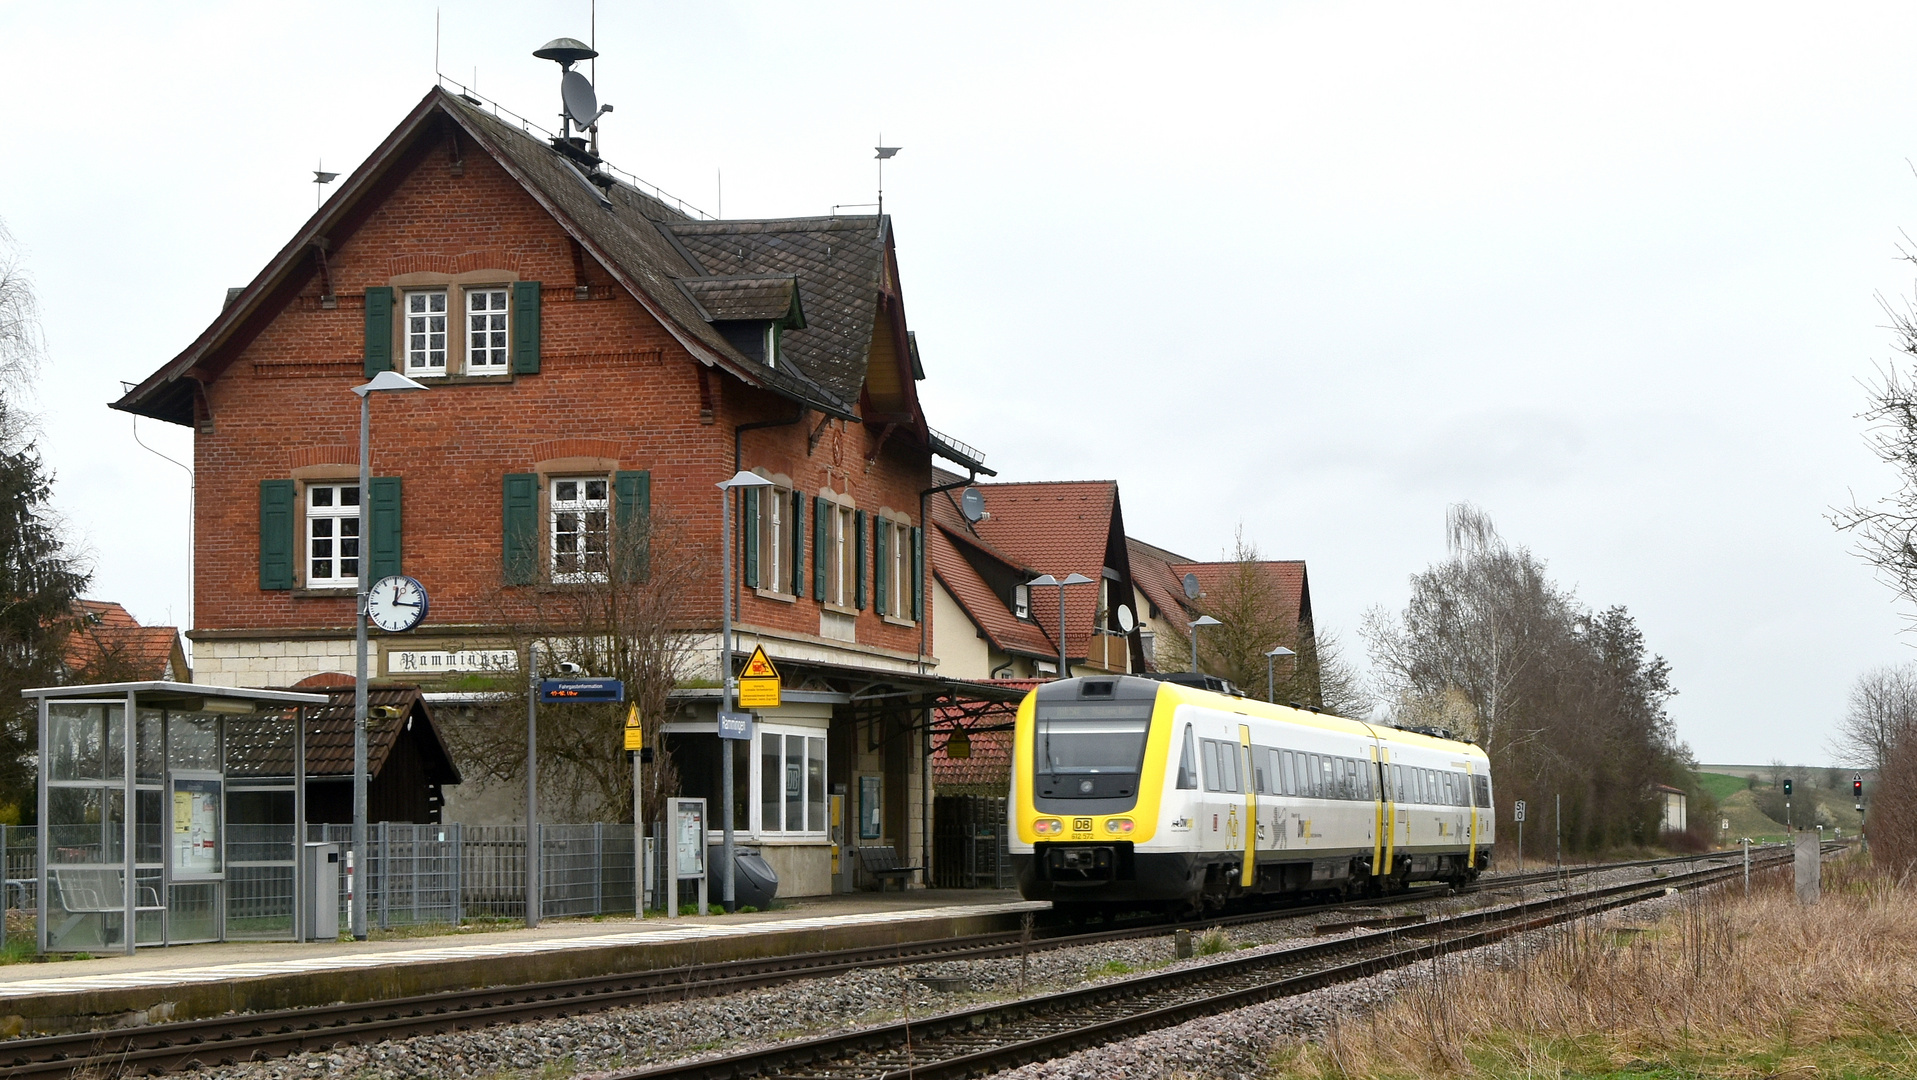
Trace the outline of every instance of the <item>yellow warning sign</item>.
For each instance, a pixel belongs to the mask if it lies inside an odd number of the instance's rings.
[[[758,646],[750,657],[741,674],[741,679],[778,679],[779,675],[776,669],[765,653],[762,646]]]
[[[643,748],[642,729],[639,716],[635,705],[629,705],[624,731],[624,749],[628,751],[638,751]]]
[[[761,647],[756,647],[740,675],[738,686],[738,707],[742,709],[759,709],[778,708],[781,703],[781,682],[777,670]]]

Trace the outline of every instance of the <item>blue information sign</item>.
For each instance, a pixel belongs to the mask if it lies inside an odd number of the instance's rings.
[[[732,712],[721,710],[718,714],[718,736],[723,739],[748,740],[752,739],[752,730],[753,714]]]
[[[610,678],[574,678],[570,679],[545,679],[540,681],[540,696],[543,703],[616,703],[624,701],[624,686],[621,680]]]

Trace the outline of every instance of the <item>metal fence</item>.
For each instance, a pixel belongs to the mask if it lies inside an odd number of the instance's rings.
[[[368,926],[383,929],[421,923],[457,923],[473,919],[524,919],[526,892],[526,827],[382,823],[370,827],[364,870]],[[631,824],[539,825],[542,917],[571,917],[634,913],[634,844]],[[342,853],[351,847],[351,825],[311,825],[308,841],[339,844]],[[350,926],[349,883],[342,873],[339,887],[340,927]]]

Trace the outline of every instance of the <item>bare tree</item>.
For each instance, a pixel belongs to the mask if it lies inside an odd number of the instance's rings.
[[[39,309],[31,280],[4,222],[0,220],[0,391],[18,391],[26,388],[42,361],[44,349],[39,317]]]
[[[1834,509],[1830,519],[1839,530],[1852,533],[1857,539],[1856,553],[1876,567],[1880,578],[1907,602],[1917,601],[1917,385],[1911,381],[1917,366],[1906,372],[1895,360],[1878,366],[1877,379],[1863,383],[1869,405],[1857,417],[1865,422],[1865,442],[1874,454],[1896,472],[1897,490],[1867,505],[1853,498],[1849,506]],[[1896,304],[1879,294],[1878,302],[1887,317],[1894,349],[1904,357],[1917,358],[1917,301],[1907,298]],[[1904,260],[1917,264],[1917,248],[1907,235],[1899,253]]]
[[[508,625],[507,633],[517,649],[536,648],[544,675],[556,676],[558,662],[574,662],[593,675],[623,680],[628,704],[638,710],[645,745],[654,751],[654,763],[646,768],[645,814],[656,821],[667,798],[678,791],[675,775],[658,733],[668,711],[668,696],[691,671],[698,634],[686,621],[687,596],[706,574],[707,552],[689,539],[684,524],[655,511],[649,521],[591,523],[590,528],[605,527],[606,549],[588,554],[571,583],[533,590],[516,590],[510,601],[502,594],[501,610],[530,601],[533,613]],[[631,770],[621,749],[628,705],[564,705],[538,708],[541,810],[580,821],[622,820],[632,812]],[[521,683],[448,733],[462,766],[498,783],[525,780],[526,686]]]
[[[1858,676],[1851,689],[1846,711],[1828,749],[1836,760],[1851,768],[1882,770],[1892,748],[1903,738],[1917,730],[1917,661],[1905,664],[1877,667]]]

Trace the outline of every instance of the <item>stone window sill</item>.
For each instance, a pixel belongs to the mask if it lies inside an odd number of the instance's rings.
[[[915,627],[918,625],[916,621],[909,619],[900,618],[889,615],[880,616],[885,624],[904,627]]]
[[[410,376],[429,386],[449,386],[499,384],[510,384],[515,376],[509,373],[478,375]]]
[[[822,611],[828,612],[849,617],[856,618],[862,614],[862,610],[843,606],[829,602],[821,602],[820,607]]]
[[[787,603],[796,603],[798,599],[796,595],[775,590],[762,588],[756,588],[754,593],[761,598]]]

